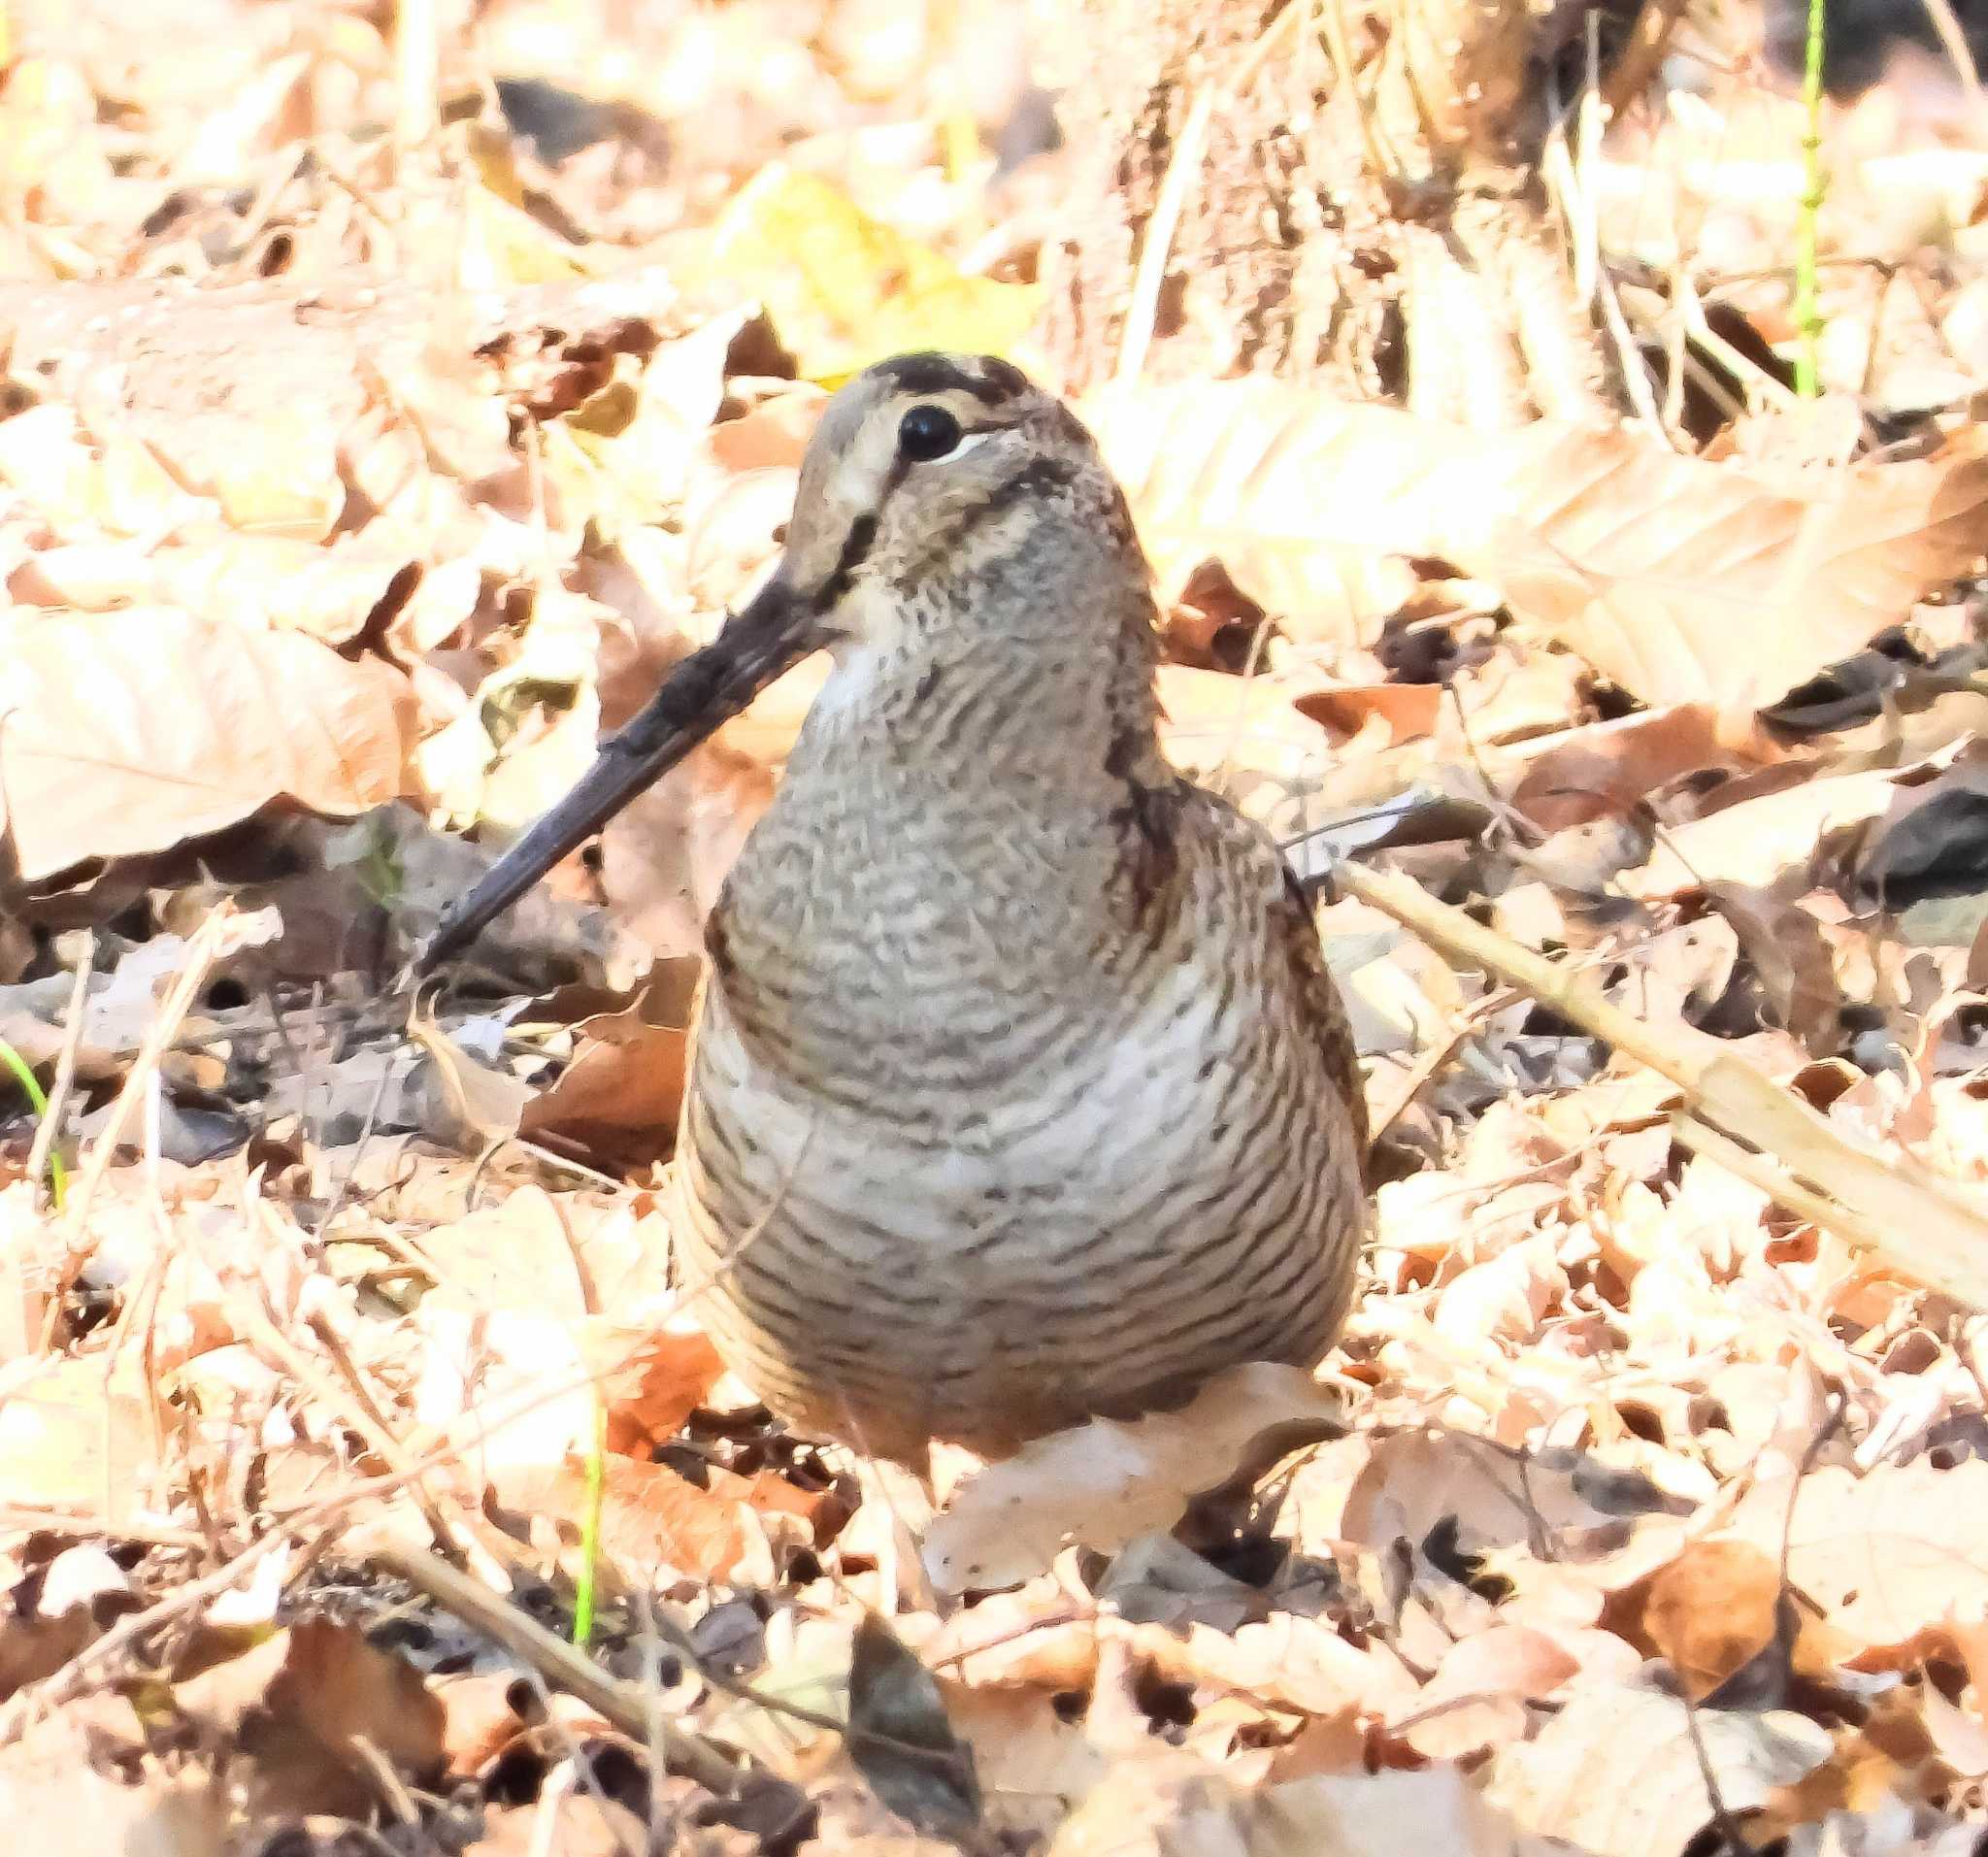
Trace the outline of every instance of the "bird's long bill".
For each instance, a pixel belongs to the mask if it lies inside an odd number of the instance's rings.
[[[571,791],[514,843],[465,896],[446,911],[436,931],[416,957],[415,972],[424,972],[462,948],[563,857],[592,836],[634,796],[654,782],[821,642],[812,606],[777,572],[746,607],[730,618],[713,641],[675,665],[644,711],[603,745],[593,765]]]

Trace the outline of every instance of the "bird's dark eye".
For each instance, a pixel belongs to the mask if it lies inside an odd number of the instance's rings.
[[[900,424],[898,439],[901,455],[913,462],[931,461],[944,456],[958,446],[963,436],[961,426],[953,415],[941,406],[927,403],[914,406],[905,413]]]

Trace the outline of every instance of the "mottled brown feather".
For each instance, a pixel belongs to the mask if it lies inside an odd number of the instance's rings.
[[[1337,987],[1327,966],[1314,918],[1295,876],[1285,869],[1285,898],[1272,909],[1272,921],[1285,947],[1319,1047],[1353,1125],[1358,1155],[1365,1167],[1371,1141],[1370,1123],[1356,1045]]]

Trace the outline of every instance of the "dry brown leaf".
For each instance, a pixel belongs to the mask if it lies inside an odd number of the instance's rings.
[[[1296,1493],[1305,1506],[1302,1538],[1348,1541],[1384,1550],[1401,1539],[1419,1543],[1441,1525],[1453,1525],[1455,1544],[1466,1553],[1520,1543],[1551,1543],[1551,1557],[1573,1559],[1617,1546],[1635,1518],[1691,1509],[1692,1505],[1667,1495],[1640,1474],[1619,1472],[1578,1451],[1555,1447],[1520,1454],[1500,1449],[1485,1441],[1455,1432],[1407,1433],[1357,1441],[1340,1448],[1352,1476],[1320,1461],[1316,1482],[1301,1477]]]
[[[1183,1409],[1125,1424],[1101,1418],[1035,1442],[1011,1459],[984,1471],[962,1488],[926,1536],[923,1560],[935,1586],[946,1593],[1014,1584],[1046,1567],[1068,1538],[1109,1553],[1147,1529],[1172,1527],[1191,1495],[1216,1487],[1267,1450],[1273,1458],[1304,1440],[1338,1435],[1340,1398],[1298,1369],[1255,1363],[1216,1376]]]
[[[9,578],[9,590],[17,599],[41,606],[103,613],[139,605],[173,607],[249,631],[297,630],[337,646],[357,636],[404,574],[412,581],[419,572],[413,538],[382,522],[358,535],[340,535],[327,547],[290,537],[215,532],[193,543],[150,550],[132,543],[80,542],[37,552]]]
[[[489,1309],[516,1309],[552,1319],[578,1322],[595,1308],[579,1249],[570,1196],[554,1197],[536,1185],[526,1185],[500,1202],[422,1236],[421,1252],[435,1263],[441,1282],[475,1306]]]
[[[1088,414],[1162,564],[1181,573],[1212,555],[1266,608],[1304,612],[1312,581],[1338,602],[1337,559],[1347,549],[1447,560],[1501,588],[1509,606],[1646,702],[1759,707],[1904,618],[1921,594],[1964,572],[1978,552],[1988,460],[1978,441],[1956,442],[1931,459],[1856,464],[1798,494],[1705,460],[1676,454],[1630,430],[1589,429],[1543,421],[1512,433],[1484,433],[1382,407],[1306,396],[1269,379],[1114,389],[1093,400]]]
[[[667,958],[701,948],[703,922],[748,833],[774,796],[775,776],[767,764],[709,743],[611,820],[602,838],[602,886],[613,918],[640,942]]]
[[[1168,1853],[1194,1852],[1196,1857],[1397,1857],[1406,1851],[1451,1857],[1581,1857],[1573,1845],[1520,1832],[1452,1766],[1422,1771],[1322,1775],[1276,1784],[1220,1806],[1209,1806],[1184,1812],[1162,1844]]]
[[[442,1741],[447,1774],[453,1778],[472,1779],[530,1729],[530,1722],[515,1706],[520,1703],[535,1712],[535,1700],[514,1670],[471,1672],[435,1680],[430,1691],[444,1710]]]
[[[1782,760],[1785,755],[1760,728],[1737,731],[1723,725],[1717,712],[1706,703],[1685,703],[1583,726],[1498,752],[1491,758],[1502,776],[1516,770],[1518,778],[1508,794],[1509,802],[1543,830],[1552,832],[1629,812],[1653,792],[1707,767],[1737,772]]]
[[[21,878],[38,880],[88,859],[143,854],[234,824],[276,799],[340,816],[358,812],[398,795],[413,712],[403,675],[376,659],[349,660],[299,633],[253,634],[163,609],[108,615],[15,617],[0,632],[0,705],[9,718],[0,739],[0,792]]]
[[[548,1792],[535,1803],[495,1809],[483,1814],[484,1833],[463,1848],[463,1857],[544,1857],[547,1852],[558,1857],[623,1857],[647,1845],[648,1827],[626,1807],[588,1791],[567,1791],[555,1797]]]
[[[232,1845],[227,1802],[221,1789],[194,1777],[171,1785],[155,1771],[148,1770],[138,1784],[125,1784],[105,1776],[91,1764],[91,1735],[74,1708],[39,1717],[22,1738],[0,1752],[0,1817],[17,1848],[26,1851],[57,1849],[81,1857],[223,1857]]]
[[[410,1664],[370,1644],[358,1628],[314,1617],[277,1633],[239,1655],[173,1683],[170,1700],[177,1711],[223,1737],[251,1761],[266,1809],[361,1811],[373,1795],[372,1774],[358,1743],[364,1741],[405,1772],[419,1774],[438,1771],[443,1753],[444,1709]]]
[[[1004,1828],[1031,1830],[1045,1839],[1107,1771],[1106,1755],[1077,1726],[1062,1719],[1038,1691],[982,1687],[941,1681],[945,1714],[955,1733],[973,1745],[981,1787]]]
[[[553,1134],[624,1163],[665,1155],[673,1144],[685,1082],[689,1006],[683,986],[659,982],[648,986],[624,1010],[591,1016],[577,1026],[574,1058],[554,1083],[524,1107],[519,1134],[537,1139]]]
[[[698,1579],[752,1582],[771,1575],[767,1525],[795,1536],[812,1533],[795,1525],[792,1509],[749,1480],[713,1468],[704,1488],[694,1485],[668,1466],[612,1454],[604,1455],[600,1547],[601,1558],[632,1589],[649,1585],[665,1571]],[[499,1499],[521,1512],[560,1518],[576,1539],[588,1502],[584,1473],[575,1461],[555,1471],[504,1478]],[[807,1499],[796,1490],[796,1508]]]
[[[1688,1718],[1684,1704],[1659,1690],[1607,1679],[1580,1679],[1561,1693],[1562,1707],[1532,1741],[1506,1747],[1495,1759],[1488,1790],[1491,1800],[1526,1830],[1566,1839],[1593,1857],[1676,1857],[1712,1815],[1697,1747],[1701,1744],[1727,1810],[1740,1814],[1763,1805],[1774,1787],[1793,1782],[1829,1758],[1833,1745],[1829,1732],[1791,1710],[1747,1713],[1701,1708]]]
[[[1443,702],[1443,689],[1438,684],[1376,683],[1333,685],[1309,689],[1295,697],[1294,708],[1342,740],[1364,736],[1376,718],[1382,726],[1376,746],[1388,746],[1434,731]]]
[[[1812,779],[1731,805],[1664,833],[1645,866],[1622,874],[1620,881],[1626,892],[1642,900],[1673,898],[1712,881],[1769,885],[1783,873],[1806,866],[1824,855],[1829,837],[1882,815],[1900,792],[1897,773],[1869,771]]]
[[[1789,1520],[1789,1487],[1785,1479],[1755,1485],[1735,1512],[1728,1531],[1777,1559],[1785,1531],[1788,1579],[1823,1609],[1826,1621],[1860,1646],[1872,1651],[1910,1643],[1921,1630],[1948,1616],[1977,1617],[1988,1611],[1988,1557],[1982,1550],[1978,1518],[1988,1498],[1988,1462],[1974,1457],[1943,1470],[1924,1456],[1904,1465],[1880,1463],[1862,1475],[1832,1466],[1803,1477]]]
[[[1730,1541],[1692,1542],[1674,1561],[1652,1575],[1642,1599],[1641,1629],[1651,1650],[1671,1664],[1693,1701],[1702,1700],[1774,1641],[1777,1609],[1782,1587],[1778,1563],[1748,1542]]]
[[[1392,1727],[1419,1752],[1430,1759],[1461,1759],[1522,1738],[1530,1722],[1526,1704],[1547,1698],[1577,1674],[1581,1666],[1565,1648],[1543,1633],[1521,1626],[1496,1625],[1461,1640],[1443,1657],[1425,1688]]]
[[[674,1438],[693,1410],[702,1404],[725,1370],[714,1348],[703,1331],[679,1316],[676,1329],[646,1333],[632,1349],[624,1349],[599,1385],[605,1409],[607,1449],[632,1456]]]

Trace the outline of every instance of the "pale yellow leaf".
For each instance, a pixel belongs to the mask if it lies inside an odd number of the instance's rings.
[[[1247,593],[1302,613],[1306,574],[1328,603],[1342,599],[1344,550],[1444,559],[1499,588],[1508,604],[1644,701],[1761,706],[1905,617],[1919,595],[1965,571],[1980,551],[1988,452],[1971,437],[1925,459],[1861,463],[1799,488],[1769,485],[1731,466],[1673,454],[1633,432],[1540,422],[1511,433],[1485,433],[1378,406],[1340,402],[1262,379],[1105,392],[1087,413],[1161,557],[1218,556]]]
[[[22,878],[35,881],[88,859],[139,855],[232,825],[277,798],[326,813],[349,816],[399,793],[409,719],[408,685],[403,675],[375,658],[347,659],[312,638],[290,633],[250,634],[167,608],[110,614],[17,617],[0,623],[0,802]]]

